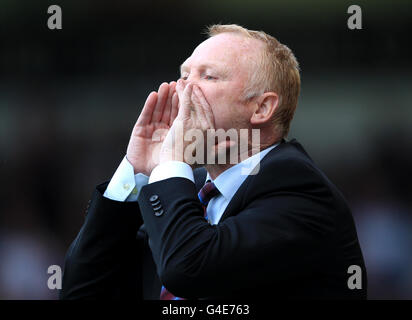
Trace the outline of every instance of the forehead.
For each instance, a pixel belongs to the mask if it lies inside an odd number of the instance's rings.
[[[181,69],[183,70],[192,67],[207,66],[222,68],[228,71],[236,71],[240,72],[249,70],[250,66],[250,59],[256,58],[256,51],[258,50],[254,39],[250,39],[237,34],[227,33],[222,33],[207,39],[196,47],[191,56],[182,64]]]

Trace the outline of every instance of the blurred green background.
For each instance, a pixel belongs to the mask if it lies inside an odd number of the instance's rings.
[[[178,67],[205,38],[204,27],[214,23],[234,23],[270,33],[293,50],[301,66],[302,88],[298,107],[289,137],[298,139],[317,163],[342,191],[352,207],[368,272],[370,299],[412,299],[412,107],[411,53],[410,35],[412,15],[410,1],[272,1],[266,0],[244,1],[97,1],[22,1],[0,0],[0,299],[57,299],[58,292],[47,288],[47,267],[56,264],[62,266],[65,252],[82,225],[87,202],[96,184],[110,179],[125,153],[130,132],[148,94],[163,82],[178,79]],[[63,30],[47,29],[47,7],[54,4],[60,5],[63,13]],[[363,30],[349,30],[347,26],[347,8],[353,4],[360,5],[363,15]]]

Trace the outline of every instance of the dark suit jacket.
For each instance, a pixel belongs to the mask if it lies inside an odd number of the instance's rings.
[[[195,170],[195,184],[185,178],[173,178],[150,184],[142,188],[138,203],[112,201],[103,197],[107,184],[98,186],[92,198],[84,224],[67,253],[61,295],[62,299],[118,298],[158,299],[162,282],[170,292],[179,297],[199,299],[220,298],[252,298],[366,299],[366,271],[353,219],[348,205],[339,191],[318,168],[295,139],[281,144],[269,152],[260,164],[260,170],[257,175],[248,176],[228,205],[218,225],[209,225],[203,217],[203,210],[197,196],[198,191],[205,182],[206,171],[202,169]],[[356,264],[362,268],[362,289],[348,289],[348,267]]]

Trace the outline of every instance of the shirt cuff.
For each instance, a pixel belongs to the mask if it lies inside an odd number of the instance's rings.
[[[137,201],[138,196],[142,187],[147,184],[148,180],[147,176],[141,173],[134,175],[134,171],[133,167],[129,162],[125,156],[108,185],[104,194],[103,193],[104,197],[117,201]]]
[[[187,164],[183,162],[177,161],[168,161],[157,166],[153,169],[149,179],[149,184],[152,183],[170,178],[178,177],[185,178],[191,180],[194,184],[194,179],[193,172],[192,168]]]

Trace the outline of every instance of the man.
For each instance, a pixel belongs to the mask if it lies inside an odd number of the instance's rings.
[[[298,142],[285,140],[296,107],[300,88],[298,64],[291,50],[264,32],[251,31],[236,25],[216,25],[209,28],[209,38],[198,46],[181,67],[181,78],[177,82],[163,83],[157,92],[152,92],[148,97],[131,135],[126,155],[109,184],[99,185],[94,193],[83,227],[67,252],[61,298],[69,299],[133,297],[147,299],[280,298],[340,298],[366,299],[366,272],[351,212],[341,194],[313,162]],[[211,143],[204,145],[206,135],[220,129],[241,134],[241,130],[247,130],[246,139],[206,139]],[[354,288],[348,269],[352,266],[361,270]],[[221,155],[235,154],[235,160],[220,161]],[[257,144],[253,139],[252,130],[260,132]]]

